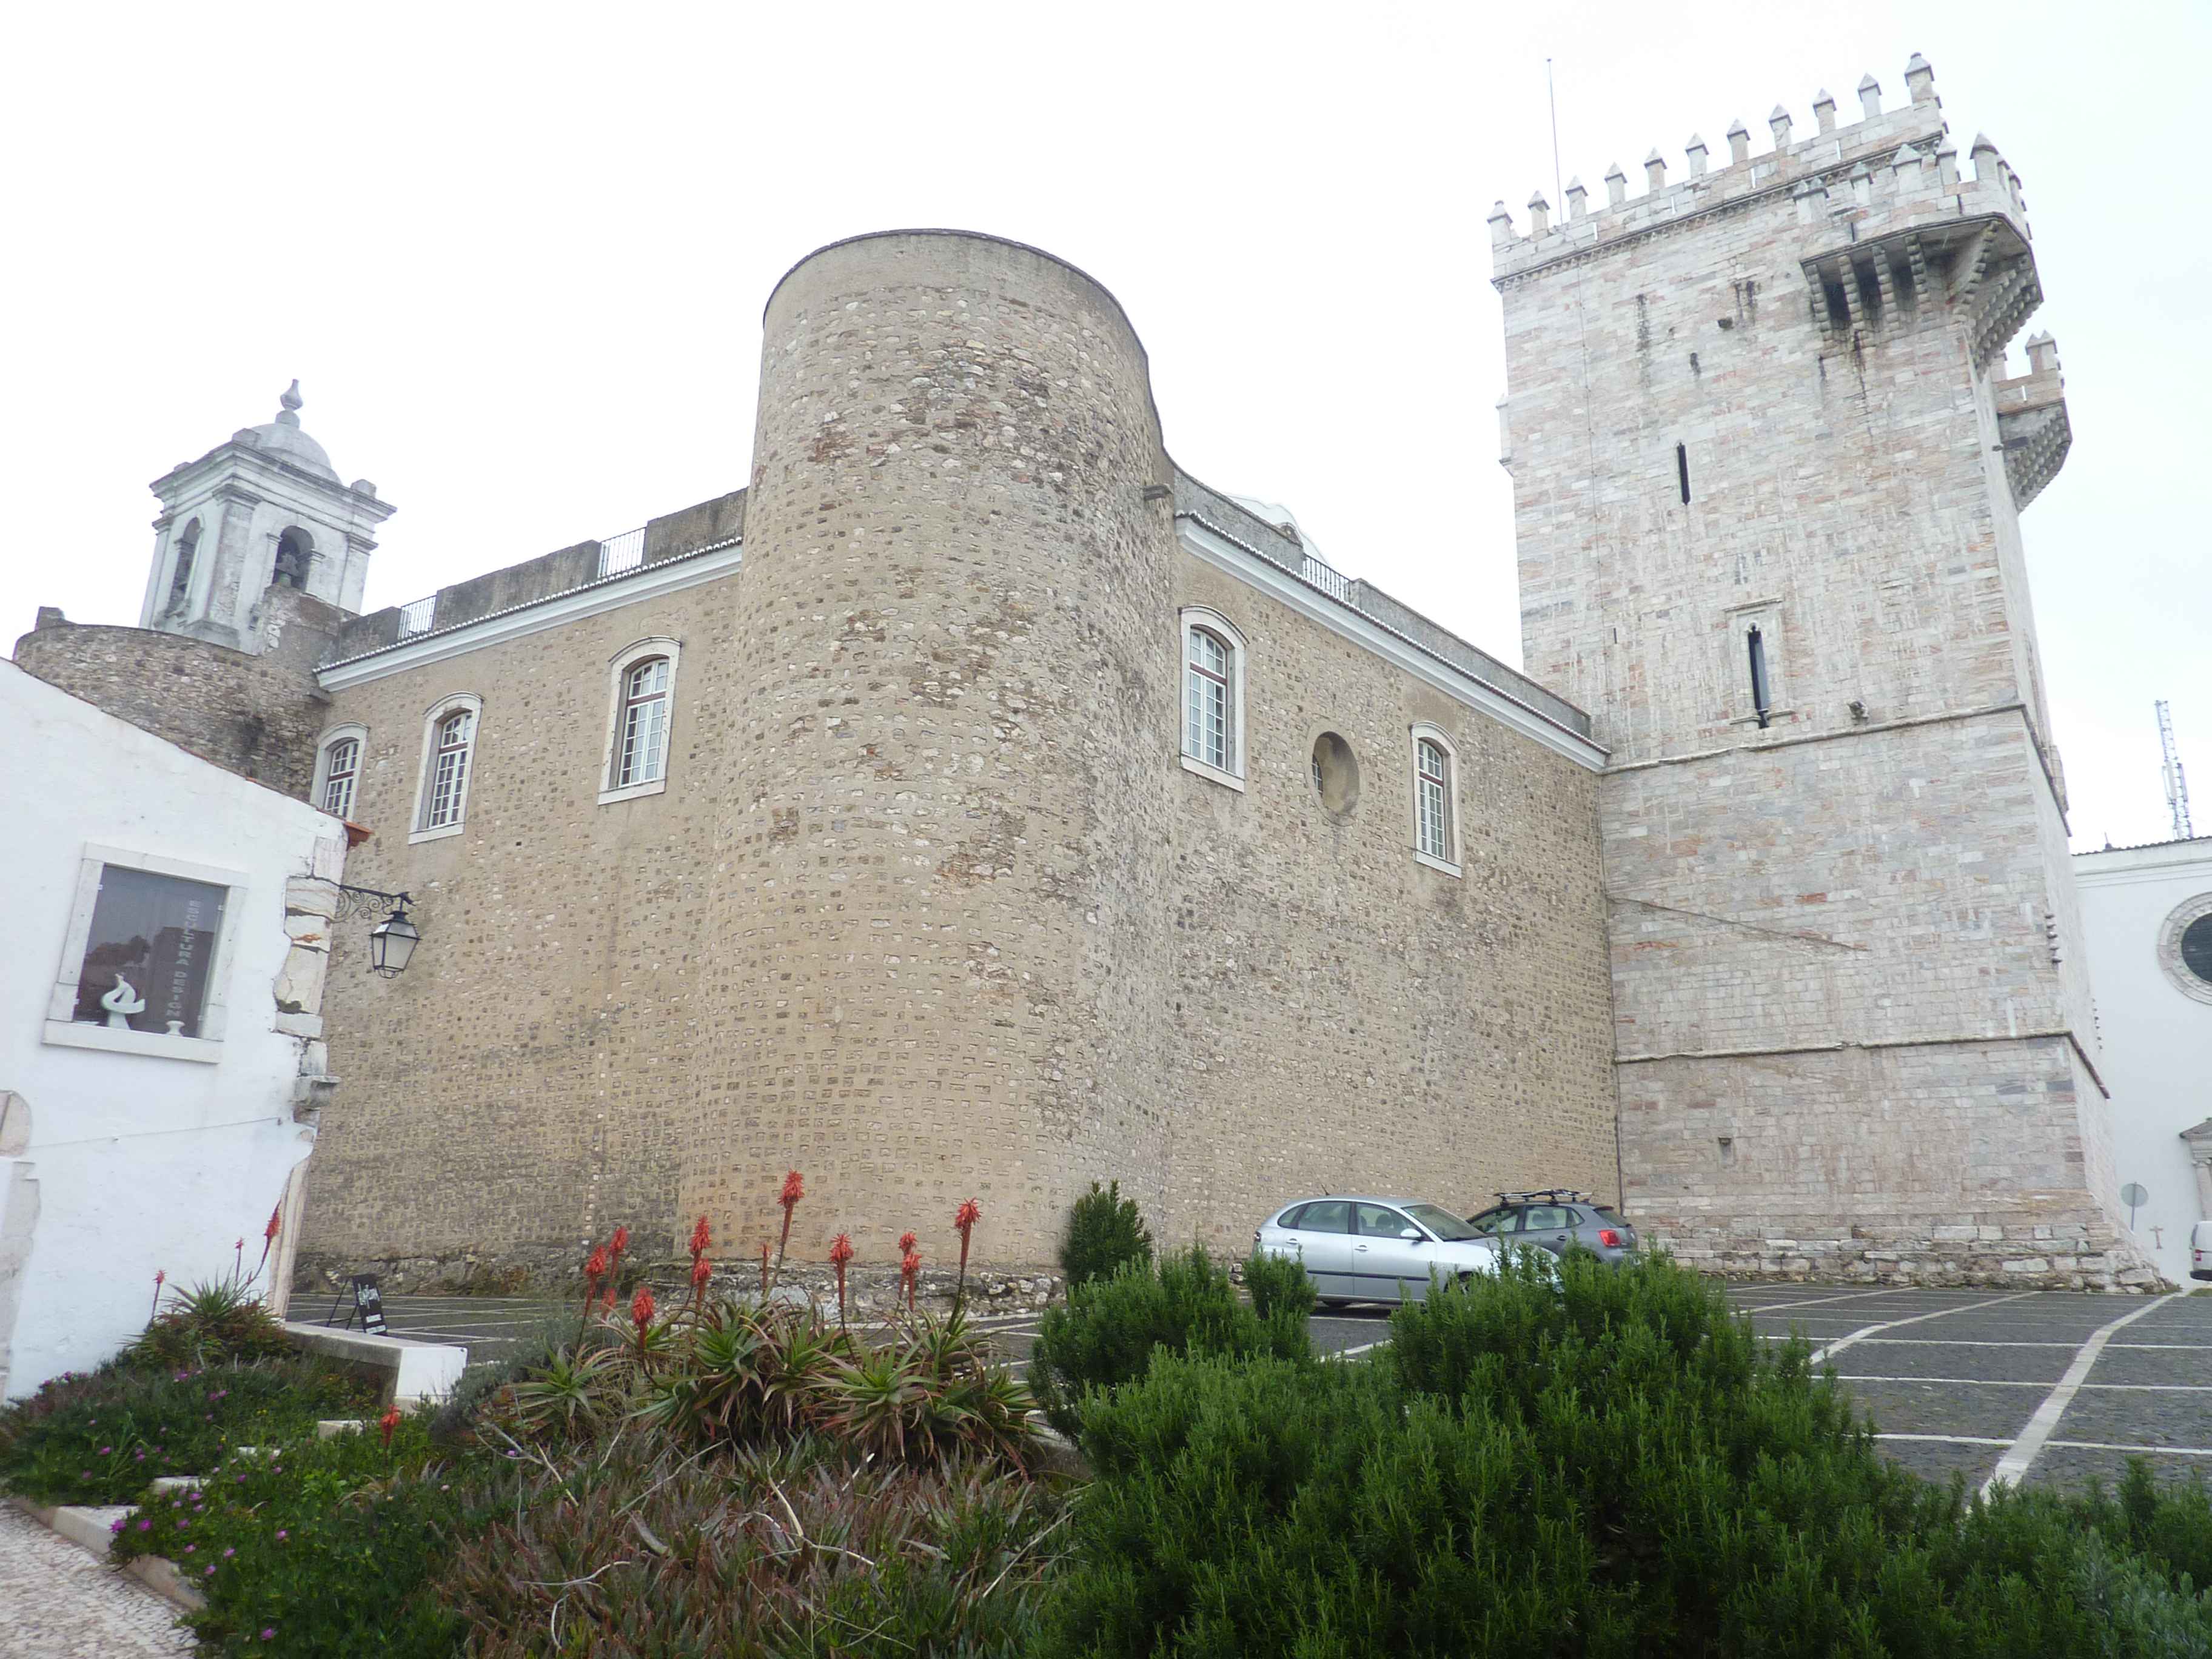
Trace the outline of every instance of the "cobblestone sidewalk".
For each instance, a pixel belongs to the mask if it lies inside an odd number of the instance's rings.
[[[138,1659],[138,1656],[188,1655],[193,1649],[189,1635],[175,1626],[172,1605],[11,1506],[0,1502],[0,1659]]]

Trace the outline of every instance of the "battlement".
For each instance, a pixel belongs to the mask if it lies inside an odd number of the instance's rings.
[[[2026,342],[2030,371],[2023,376],[1994,381],[1991,387],[2008,478],[2016,508],[2024,510],[2058,471],[2070,447],[2070,428],[2057,345],[2049,332],[2038,332]]]
[[[1578,178],[1565,186],[1565,220],[1553,223],[1549,203],[1540,191],[1528,203],[1529,231],[1522,235],[1502,201],[1491,213],[1494,281],[1501,289],[1559,265],[1717,214],[1788,203],[1806,234],[1802,255],[1808,274],[1838,275],[1838,259],[1872,254],[1863,244],[1890,245],[1906,267],[1915,268],[1905,240],[1921,238],[1920,270],[1932,260],[1946,264],[1979,227],[1992,233],[1978,252],[1985,266],[2025,255],[2030,235],[2021,179],[1988,140],[1978,135],[1967,155],[1972,175],[1962,174],[1926,62],[1916,53],[1905,68],[1908,101],[1885,112],[1879,83],[1869,74],[1858,85],[1863,118],[1838,126],[1834,100],[1823,90],[1813,106],[1815,130],[1810,137],[1794,139],[1794,118],[1779,105],[1768,118],[1772,149],[1753,157],[1748,128],[1739,119],[1728,129],[1729,163],[1709,171],[1705,143],[1693,134],[1686,147],[1686,178],[1667,183],[1668,161],[1656,149],[1645,158],[1646,191],[1632,200],[1618,162],[1607,171],[1606,203],[1593,209]],[[1869,300],[1855,322],[1862,325],[1881,309],[1881,273],[1869,270]],[[1845,284],[1838,313],[1816,319],[1852,326],[1852,284]]]

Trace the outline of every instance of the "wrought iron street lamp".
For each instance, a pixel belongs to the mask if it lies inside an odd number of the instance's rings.
[[[370,931],[370,968],[380,975],[394,978],[404,970],[422,935],[405,912],[411,897],[406,892],[393,893],[339,884],[339,918],[356,917],[391,906],[389,915]]]

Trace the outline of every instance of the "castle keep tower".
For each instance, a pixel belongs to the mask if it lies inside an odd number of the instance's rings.
[[[1680,1254],[1729,1269],[2068,1284],[2149,1278],[2114,1217],[2115,1176],[2066,846],[2063,775],[2051,745],[2018,517],[2063,463],[2069,434],[2054,345],[2036,336],[2025,377],[2002,380],[2002,352],[2041,300],[2020,179],[1979,137],[1963,171],[1923,59],[1905,70],[1909,101],[1886,112],[1872,76],[1861,82],[1862,118],[1841,126],[1825,92],[1808,137],[1778,107],[1762,155],[1738,121],[1720,167],[1695,137],[1680,182],[1655,150],[1637,198],[1616,165],[1595,209],[1577,179],[1558,224],[1540,195],[1523,236],[1501,204],[1490,217],[1509,349],[1502,459],[1514,479],[1526,671],[1589,710],[1612,758],[1601,787],[1626,1203]]]

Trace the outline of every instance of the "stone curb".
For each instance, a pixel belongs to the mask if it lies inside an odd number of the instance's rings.
[[[10,1500],[17,1510],[106,1562],[112,1535],[109,1525],[117,1514],[136,1513],[132,1506],[40,1506],[21,1497]],[[204,1611],[207,1602],[198,1590],[184,1579],[173,1563],[161,1557],[140,1557],[121,1565],[120,1570],[185,1612]]]

